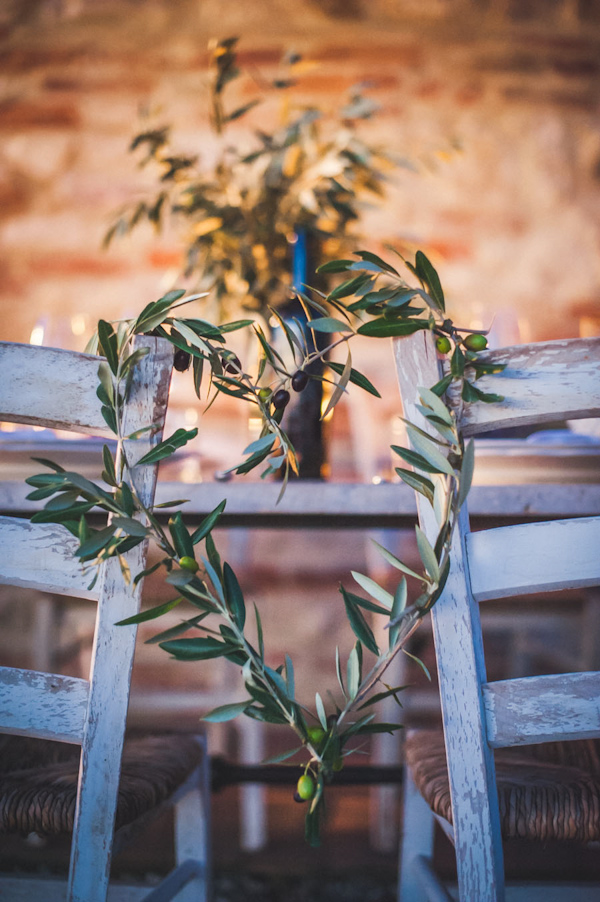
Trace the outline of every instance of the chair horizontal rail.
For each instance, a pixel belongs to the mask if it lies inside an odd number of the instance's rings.
[[[483,376],[476,384],[483,391],[496,393],[504,397],[504,401],[491,404],[465,404],[461,413],[460,428],[464,436],[483,433],[493,429],[544,423],[577,418],[600,416],[600,338],[592,338],[544,342],[527,346],[512,347],[484,353],[481,359],[494,364],[507,364],[506,370],[498,374]]]
[[[0,342],[0,420],[61,429],[104,436],[113,436],[101,414],[101,405],[96,393],[98,385],[98,368],[101,358],[71,351],[12,343]]]
[[[488,743],[494,748],[527,745],[549,741],[600,737],[600,671],[586,673],[556,674],[485,683],[482,687],[487,724]]]
[[[33,524],[29,520],[0,516],[0,538],[3,556],[0,562],[0,583],[36,589],[46,592],[83,598],[98,599],[98,589],[89,590],[93,574],[84,574],[81,564],[74,555],[79,543],[64,527],[58,524]],[[29,565],[35,560],[35,568]]]
[[[4,667],[0,667],[0,727],[2,732],[18,735],[25,735],[77,744],[81,742],[88,701],[89,682],[82,679]]]
[[[466,542],[472,593],[477,601],[572,588],[582,588],[600,584],[600,517],[584,518],[508,526],[467,534]]]

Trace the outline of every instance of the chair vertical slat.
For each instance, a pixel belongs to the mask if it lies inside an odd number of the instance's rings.
[[[126,585],[118,560],[113,558],[104,566],[100,586],[100,599],[96,626],[87,727],[83,741],[78,801],[71,853],[71,866],[68,902],[104,902],[108,885],[110,858],[106,853],[107,838],[113,833],[130,680],[137,629],[135,625],[114,628],[115,623],[139,611],[142,583]],[[131,465],[161,439],[172,361],[172,347],[163,341],[140,335],[134,347],[150,347],[151,353],[143,358],[126,407],[123,427],[125,436],[153,423],[159,425],[155,432],[135,441],[126,442],[125,452]],[[133,476],[138,494],[144,505],[152,502],[158,469],[155,465],[136,468]],[[143,567],[145,549],[142,543],[125,556],[133,577]],[[104,862],[104,873],[99,873],[99,862]]]
[[[478,607],[468,592],[465,600],[466,555],[461,532],[468,531],[468,515],[463,508],[460,527],[455,533],[452,549],[451,568],[444,592],[431,611],[441,694],[442,715],[448,760],[460,897],[485,902],[500,902],[504,899],[503,860],[493,754],[486,741],[484,716],[480,685],[486,678]],[[440,370],[434,342],[430,332],[419,332],[412,336],[396,340],[394,344],[396,366],[406,419],[431,432],[431,427],[417,409],[419,387],[431,387],[439,380]],[[440,529],[430,505],[418,494],[419,523],[433,545]],[[478,798],[477,808],[461,803],[461,799]]]

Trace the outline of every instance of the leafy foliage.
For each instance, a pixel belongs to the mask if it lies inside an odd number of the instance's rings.
[[[473,474],[473,443],[464,444],[458,428],[459,413],[444,394],[450,388],[458,404],[495,401],[472,384],[492,366],[465,345],[466,337],[446,316],[444,295],[437,272],[422,251],[408,268],[420,285],[411,287],[393,266],[369,251],[358,251],[355,258],[328,262],[322,269],[351,276],[317,302],[303,294],[303,300],[320,311],[310,324],[331,337],[326,349],[314,350],[288,336],[294,366],[289,369],[261,329],[251,320],[215,326],[199,318],[182,318],[178,308],[197,299],[175,291],[146,306],[137,318],[117,323],[100,322],[90,348],[105,354],[99,365],[99,397],[106,419],[117,435],[117,454],[103,446],[104,487],[44,459],[39,461],[49,471],[27,479],[33,490],[28,498],[47,502],[33,521],[61,523],[79,539],[77,554],[84,567],[93,572],[110,557],[118,557],[125,581],[131,580],[126,552],[150,538],[160,551],[160,562],[133,577],[134,584],[153,571],[163,570],[166,583],[177,591],[174,598],[122,622],[131,624],[155,620],[185,602],[199,612],[151,639],[178,661],[201,661],[223,657],[241,668],[247,698],[207,713],[206,720],[220,723],[242,714],[267,723],[285,725],[293,730],[299,744],[279,760],[303,751],[307,759],[304,770],[315,786],[307,807],[306,836],[316,846],[324,810],[325,787],[366,735],[397,729],[399,725],[375,722],[375,713],[360,713],[392,695],[397,700],[402,687],[390,687],[383,679],[388,666],[441,594],[449,572],[452,535],[460,508],[467,495]],[[379,337],[429,330],[444,340],[447,374],[433,388],[420,388],[420,410],[429,432],[405,420],[412,447],[391,446],[404,465],[395,469],[399,477],[428,500],[435,513],[440,531],[433,546],[416,526],[417,544],[422,567],[414,571],[383,546],[377,546],[384,559],[402,574],[393,594],[358,571],[351,575],[369,599],[340,587],[347,618],[356,640],[343,666],[340,650],[335,649],[339,693],[317,694],[313,710],[296,698],[294,666],[289,656],[275,669],[268,665],[260,613],[254,607],[255,642],[247,638],[248,613],[243,591],[231,566],[220,558],[211,534],[226,506],[222,501],[192,533],[186,526],[181,511],[173,512],[166,527],[141,501],[123,449],[124,442],[153,431],[153,423],[132,436],[123,435],[123,410],[134,370],[145,350],[130,351],[133,336],[148,331],[168,339],[177,349],[206,365],[194,371],[194,383],[199,396],[205,370],[213,400],[221,391],[251,404],[262,420],[261,436],[245,449],[246,459],[233,469],[242,474],[266,461],[265,475],[284,471],[283,492],[289,472],[296,469],[295,454],[284,428],[284,408],[272,399],[303,388],[311,377],[309,365],[363,334]],[[348,346],[345,363],[327,360],[334,387],[329,407],[337,405],[351,383],[377,397],[377,389],[353,366]],[[256,338],[257,364],[247,369],[226,346],[225,334],[238,328],[248,329]],[[143,467],[167,458],[196,434],[181,429],[157,444],[137,462]],[[388,632],[388,648],[380,648],[365,612],[383,619]],[[106,526],[94,527],[89,515],[102,509],[107,515]],[[408,604],[407,577],[417,588],[417,598]],[[232,75],[227,67],[220,75],[224,82]],[[217,119],[225,114],[218,105],[213,113]],[[426,306],[413,307],[415,297]],[[204,542],[204,555],[195,551]]]
[[[291,242],[296,231],[305,230],[317,237],[330,257],[350,250],[352,226],[358,221],[360,205],[365,199],[375,200],[384,194],[386,174],[395,164],[389,153],[360,139],[360,123],[376,113],[376,105],[356,92],[335,115],[294,100],[294,89],[309,64],[297,55],[289,55],[282,61],[280,74],[270,83],[262,77],[258,86],[254,73],[243,79],[244,97],[252,90],[256,96],[240,106],[229,106],[229,88],[242,77],[236,58],[235,37],[210,44],[209,116],[219,149],[216,161],[207,167],[199,158],[179,153],[170,146],[170,127],[162,125],[135,135],[130,150],[142,155],[140,166],[153,166],[160,187],[156,196],[120,213],[106,235],[105,244],[148,221],[158,230],[167,215],[177,220],[183,231],[186,275],[196,275],[204,288],[209,288],[223,319],[230,309],[244,308],[261,313],[268,320],[270,310],[288,302],[291,285]],[[249,112],[271,94],[279,96],[282,125],[271,133],[254,127]],[[254,136],[253,150],[244,149],[239,137],[239,121],[247,120],[249,134]]]

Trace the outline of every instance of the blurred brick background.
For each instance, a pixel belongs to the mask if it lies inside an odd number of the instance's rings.
[[[160,290],[179,261],[179,245],[173,233],[156,241],[149,230],[102,253],[99,245],[117,207],[142,195],[149,182],[125,151],[142,107],[162,107],[165,121],[173,121],[178,145],[211,160],[204,85],[207,41],[213,36],[241,35],[241,62],[256,72],[271,76],[284,50],[292,48],[319,64],[302,79],[300,96],[334,107],[352,84],[367,82],[382,111],[373,124],[373,134],[416,167],[397,173],[385,209],[369,212],[364,228],[371,245],[387,239],[404,249],[424,248],[440,268],[455,313],[486,323],[494,310],[502,340],[525,340],[577,335],[600,317],[600,121],[600,7],[592,0],[408,0],[310,0],[292,4],[279,0],[243,4],[218,0],[89,0],[4,0],[0,7],[2,54],[0,65],[0,215],[2,336],[27,341],[34,325],[50,314],[56,343],[82,343],[72,332],[72,316],[87,314],[86,333],[100,310],[106,315],[135,310]],[[241,125],[239,141],[252,141]]]
[[[438,267],[455,319],[465,326],[493,326],[493,343],[506,344],[600,332],[600,4],[595,0],[269,0],[221,0],[0,0],[0,339],[28,341],[35,327],[44,329],[44,343],[82,349],[98,317],[130,316],[177,281],[181,247],[175,227],[156,237],[148,226],[103,252],[101,241],[119,207],[144,197],[154,183],[126,151],[144,108],[158,109],[157,120],[173,122],[176,146],[209,162],[215,146],[207,125],[205,83],[208,39],[240,35],[240,62],[257,76],[272,76],[284,51],[293,49],[319,64],[300,81],[299,97],[335,109],[353,84],[364,82],[381,109],[369,133],[411,164],[393,174],[387,203],[366,212],[361,228],[369,248],[381,252],[386,241],[409,254],[421,247]],[[320,648],[317,638],[337,630],[345,648],[351,639],[338,626],[342,619],[335,586],[350,568],[364,570],[374,563],[362,536],[340,534],[335,538],[266,532],[251,541],[242,533],[222,538],[231,562],[247,569],[249,599],[262,602],[273,655],[279,661],[292,634],[308,692],[334,678],[331,650]],[[341,405],[330,428],[340,461],[338,476],[370,478],[381,463],[370,446],[374,429],[364,406],[353,413]],[[157,648],[140,646],[137,683],[195,692],[206,684],[197,670],[166,662]],[[365,348],[355,358],[370,378],[388,392],[376,422],[387,428],[397,408],[393,367]],[[222,418],[218,442],[227,462],[229,443],[236,458],[246,442],[247,422]],[[13,605],[3,609],[4,624],[26,633],[25,613]],[[227,863],[236,858],[226,840],[233,820],[224,819],[220,850]],[[194,402],[182,379],[176,386],[181,409]],[[257,127],[278,114],[269,103],[252,120]],[[213,468],[211,439],[200,437],[201,451]],[[232,755],[238,738],[232,732],[218,741]],[[240,124],[235,139],[252,146],[252,135]],[[363,791],[360,810],[349,823],[365,821]],[[295,811],[293,832],[300,844],[301,827]],[[302,565],[310,558],[313,575]]]

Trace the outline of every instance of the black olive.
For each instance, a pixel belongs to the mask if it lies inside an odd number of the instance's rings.
[[[279,389],[272,397],[272,403],[275,409],[282,410],[286,407],[290,400],[290,393],[284,389]]]
[[[239,375],[242,369],[240,359],[235,355],[233,355],[223,359],[223,368],[224,372],[232,374]]]
[[[180,349],[176,349],[174,356],[174,367],[177,371],[182,372],[186,371],[189,367],[191,362],[191,356],[187,351]]]
[[[292,377],[291,384],[294,391],[299,392],[303,391],[308,384],[309,378],[306,372],[302,370],[297,370]]]

